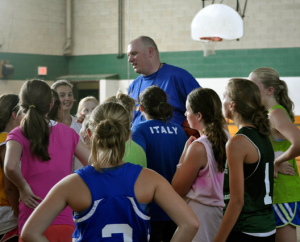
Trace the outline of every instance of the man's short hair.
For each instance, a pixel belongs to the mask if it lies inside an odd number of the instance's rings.
[[[70,82],[69,82],[66,80],[60,80],[56,81],[56,82],[52,84],[51,88],[55,90],[56,91],[58,90],[56,89],[60,86],[69,86],[72,90],[73,86]]]
[[[159,52],[156,44],[153,39],[147,36],[139,36],[141,37],[137,38],[141,40],[141,42],[145,48],[147,48],[152,47],[155,51]]]

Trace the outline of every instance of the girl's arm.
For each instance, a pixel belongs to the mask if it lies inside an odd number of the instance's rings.
[[[279,172],[288,175],[295,175],[294,168],[293,170],[290,163],[286,163],[284,164],[285,161],[288,161],[300,155],[300,131],[292,122],[284,110],[280,109],[275,109],[270,112],[270,120],[273,127],[274,128],[279,132],[288,140],[291,142],[291,145],[288,150],[287,150],[282,154],[275,159],[274,166],[274,175],[277,179],[277,172]],[[290,165],[285,167],[281,167],[285,165]]]
[[[4,175],[4,189],[5,193],[10,205],[13,209],[16,215],[18,216],[19,214],[19,200],[20,196],[18,188]]]
[[[6,196],[8,200],[10,205],[13,209],[16,215],[18,216],[19,214],[19,207],[18,209],[19,201],[19,192],[17,187],[7,178],[5,174],[3,174],[4,190]],[[6,146],[4,146],[4,148],[1,153],[1,160],[4,164],[4,162],[6,151]],[[3,168],[3,163],[2,166]]]
[[[183,241],[188,242],[192,240],[197,232],[199,227],[199,223],[197,217],[184,200],[178,195],[167,181],[163,177],[156,173],[155,172],[155,177],[153,173],[153,181],[155,181],[155,186],[156,186],[154,194],[154,200],[170,217],[178,226],[178,227],[172,238],[171,242],[181,242]]]
[[[203,144],[198,142],[190,143],[196,138],[190,137],[186,144],[184,151],[180,159],[181,167],[177,169],[172,181],[172,185],[176,192],[183,198],[190,190],[198,174],[200,169],[205,167],[207,163],[207,155],[206,150]]]
[[[71,194],[78,194],[78,191],[80,191],[80,184],[78,187],[78,178],[81,179],[77,174],[72,174],[63,179],[52,188],[49,192],[46,197],[43,201],[34,211],[26,222],[23,228],[21,235],[23,242],[46,242],[48,241],[44,234],[46,230],[51,224],[56,217],[65,209],[68,204],[68,200]]]
[[[141,129],[140,125],[137,124],[132,127],[132,140],[136,143],[143,148],[143,149],[146,154],[146,138],[141,130]]]
[[[87,166],[89,162],[89,159],[91,152],[82,142],[79,138],[79,141],[77,145],[75,151],[75,153],[76,159],[77,157],[83,166]]]
[[[219,230],[215,239],[214,242],[225,242],[230,233],[234,226],[239,216],[244,204],[244,177],[243,166],[244,160],[247,155],[248,146],[250,142],[245,137],[241,136],[235,136],[229,140],[226,147],[227,158],[229,173],[230,200],[226,211]]]
[[[20,160],[22,151],[22,147],[21,144],[16,141],[12,140],[8,140],[6,144],[6,152],[4,164],[4,171],[6,176],[18,187],[20,194],[20,198],[26,206],[33,209],[39,205],[39,203],[35,200],[42,200],[41,198],[37,196],[32,192],[31,188],[27,182],[24,178],[21,172],[20,165]]]

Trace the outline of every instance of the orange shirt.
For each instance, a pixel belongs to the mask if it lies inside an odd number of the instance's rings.
[[[0,165],[0,206],[10,206],[10,205],[5,194],[4,189],[4,176],[3,165],[4,164]],[[6,140],[8,133],[0,133],[0,146],[4,145],[6,144]]]

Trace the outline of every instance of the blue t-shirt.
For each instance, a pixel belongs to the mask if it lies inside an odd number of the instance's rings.
[[[139,94],[145,89],[150,86],[154,85],[159,87],[165,91],[167,95],[168,99],[168,103],[172,105],[173,109],[173,116],[170,121],[177,124],[181,126],[186,118],[184,114],[186,110],[185,104],[186,102],[187,96],[193,89],[201,87],[192,75],[185,70],[168,64],[164,64],[158,71],[148,76],[143,76],[141,75],[135,79],[129,87],[128,91],[128,95],[129,95],[136,100],[138,100]],[[140,122],[145,120],[140,111],[134,111],[133,120],[132,126]]]
[[[149,121],[142,122],[132,127],[132,137],[133,141],[140,145],[144,150],[146,154],[147,160],[147,167],[157,172],[165,178],[171,183],[173,177],[176,171],[176,167],[179,161],[185,145],[187,137],[182,127],[174,123],[170,122],[166,122],[159,120],[147,120]],[[156,221],[160,221],[171,220],[167,215],[159,206],[152,202],[150,212],[151,210],[151,220]]]
[[[142,170],[142,166],[126,163],[117,169],[104,170],[101,172],[97,171],[94,167],[90,166],[85,167],[79,170],[75,171],[83,180],[89,188],[92,196],[92,204],[90,208],[83,213],[73,215],[76,225],[76,229],[73,234],[73,241],[131,241],[138,242],[140,241],[147,242],[150,234],[150,216],[140,208],[135,196],[134,187],[136,180]]]

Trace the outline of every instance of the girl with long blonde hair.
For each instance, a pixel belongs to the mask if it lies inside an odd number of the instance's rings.
[[[270,138],[275,153],[274,170],[274,193],[273,208],[277,227],[276,238],[276,242],[290,241],[297,242],[296,230],[296,226],[300,226],[300,178],[295,157],[300,156],[300,130],[294,124],[294,115],[293,111],[294,105],[288,94],[288,88],[286,82],[280,78],[278,72],[271,68],[267,67],[263,67],[257,69],[250,73],[249,78],[252,81],[259,87],[262,98],[262,102],[269,111],[269,118],[271,123],[272,131]]]

